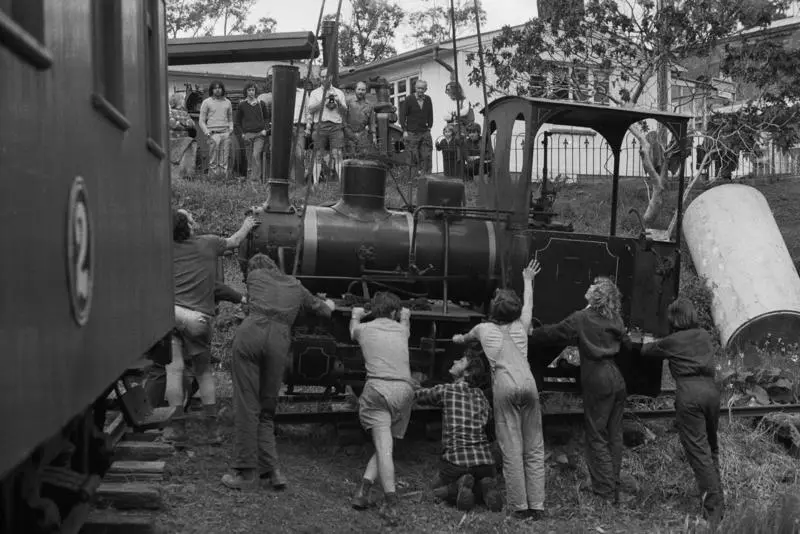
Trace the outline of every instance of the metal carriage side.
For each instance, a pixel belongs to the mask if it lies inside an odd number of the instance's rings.
[[[76,430],[81,435],[68,467],[79,473],[95,473],[98,467],[86,443],[98,437],[88,409],[130,365],[167,334],[173,325],[171,251],[170,187],[167,160],[164,1],[105,3],[78,0],[69,2],[28,1],[0,11],[0,72],[0,116],[0,222],[3,226],[0,298],[0,353],[4,356],[0,379],[0,423],[4,433],[0,445],[0,531],[20,531],[21,499],[16,484],[28,479],[64,448],[53,438]]]

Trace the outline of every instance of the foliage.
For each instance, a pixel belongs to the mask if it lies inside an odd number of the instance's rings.
[[[457,38],[465,33],[474,31],[476,18],[475,2],[471,0],[453,0],[453,9],[451,16],[450,2],[431,2],[431,0],[425,0],[429,7],[409,13],[409,22],[412,32],[408,41],[421,46],[452,40],[453,25],[451,21],[455,21],[455,29]],[[482,25],[486,22],[486,12],[479,1],[478,11]]]
[[[339,35],[339,59],[342,66],[356,66],[383,59],[396,55],[397,51],[393,44],[396,30],[405,18],[405,12],[398,3],[387,0],[350,0],[352,12],[349,22],[340,22]],[[327,15],[326,19],[335,19],[335,15]]]
[[[659,73],[665,75],[688,58],[706,58],[721,47],[722,39],[743,38],[745,28],[766,28],[788,5],[787,0],[714,0],[674,2],[665,1],[659,10],[653,0],[632,0],[626,3],[607,0],[585,0],[583,12],[570,2],[553,3],[552,14],[547,20],[532,19],[520,28],[504,27],[485,53],[485,64],[494,71],[496,81],[488,88],[493,92],[578,100],[629,106],[654,104],[643,100],[653,87],[657,87],[659,106],[666,108],[670,97],[657,83]],[[771,106],[782,96],[800,96],[800,83],[797,79],[796,54],[783,50],[781,45],[760,45],[754,53],[748,40],[742,46],[726,45],[721,63],[723,74],[735,79],[741,76],[762,89],[776,85],[772,92],[777,98],[764,103]],[[655,219],[663,203],[663,191],[670,173],[670,166],[661,164],[664,158],[676,154],[677,146],[664,135],[649,135],[644,122],[630,130],[637,138],[652,191],[644,217],[647,224]],[[725,151],[721,146],[744,129],[752,130],[751,140],[757,138],[764,122],[763,112],[746,111],[739,114],[739,124],[723,118],[711,133],[718,142],[709,144],[699,175],[714,158]],[[793,113],[778,113],[771,132],[790,130]],[[468,64],[475,66],[469,76],[470,83],[479,84],[482,79],[473,54],[468,57]],[[707,87],[696,95],[705,98],[711,89]],[[763,73],[757,71],[768,64]]]
[[[269,17],[263,17],[254,25],[246,25],[246,20],[256,0],[166,0],[166,20],[168,36],[175,38],[185,34],[190,37],[220,35],[218,28],[221,22],[221,35],[240,34],[265,34],[274,32],[276,21]]]

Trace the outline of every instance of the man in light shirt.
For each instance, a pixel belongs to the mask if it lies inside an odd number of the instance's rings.
[[[230,135],[233,131],[233,115],[231,101],[225,97],[225,88],[223,82],[215,81],[209,85],[209,97],[204,100],[201,105],[199,125],[204,134],[208,137],[209,161],[209,175],[227,175],[230,149]]]
[[[308,95],[306,117],[306,135],[311,134],[314,145],[315,157],[313,171],[313,178],[315,186],[319,181],[319,177],[325,148],[329,148],[330,159],[328,167],[335,169],[337,176],[341,176],[342,153],[345,139],[344,131],[347,103],[344,92],[332,85],[332,75],[325,75],[322,86],[315,89]]]

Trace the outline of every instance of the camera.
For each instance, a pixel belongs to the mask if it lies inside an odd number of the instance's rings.
[[[336,109],[337,106],[335,94],[331,94],[327,96],[326,108],[331,109]]]

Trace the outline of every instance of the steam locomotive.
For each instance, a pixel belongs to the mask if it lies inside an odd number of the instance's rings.
[[[424,175],[418,180],[415,204],[392,210],[385,205],[386,176],[392,164],[392,146],[384,141],[379,158],[343,161],[340,201],[331,206],[292,206],[288,197],[288,150],[273,150],[269,200],[258,215],[260,225],[239,249],[239,263],[245,279],[247,260],[257,253],[267,253],[284,270],[294,274],[311,290],[335,298],[338,309],[330,323],[310,317],[298,321],[293,332],[293,365],[286,378],[290,395],[298,385],[327,386],[326,394],[352,384],[358,392],[366,377],[358,346],[350,341],[347,327],[352,306],[363,305],[375,291],[390,290],[405,298],[412,311],[410,347],[412,369],[431,383],[448,379],[447,369],[458,355],[450,339],[483,319],[494,290],[501,286],[522,290],[521,269],[534,256],[543,263],[534,298],[534,319],[538,324],[556,322],[585,305],[583,295],[594,276],[613,276],[624,295],[622,311],[628,325],[655,335],[667,334],[665,307],[677,296],[680,246],[678,241],[652,241],[644,233],[638,238],[615,236],[621,140],[630,125],[653,117],[667,126],[678,139],[685,139],[687,117],[675,114],[617,109],[585,104],[518,97],[502,97],[488,105],[486,131],[496,133],[495,161],[491,177],[479,183],[479,207],[466,207],[463,181]],[[532,199],[531,180],[534,135],[544,123],[595,128],[608,139],[617,162],[613,178],[611,227],[608,236],[576,234],[571,227],[555,220],[545,174],[541,198]],[[565,346],[530,346],[529,360],[540,390],[580,391],[578,367],[561,363],[552,365]],[[294,66],[273,67],[273,139],[290,139],[294,88],[298,73]],[[659,393],[661,369],[631,356],[620,358],[629,392],[655,396]],[[508,171],[514,125],[521,120],[525,126],[522,173]]]

